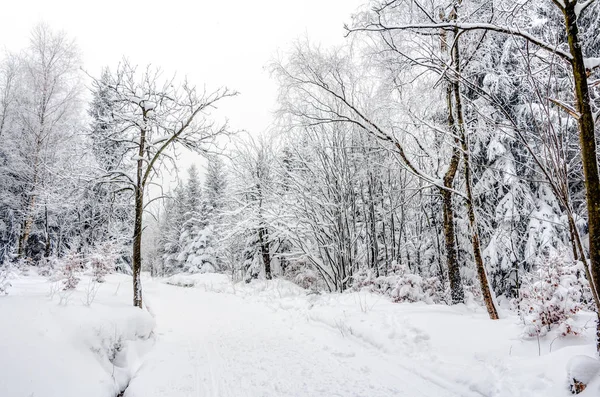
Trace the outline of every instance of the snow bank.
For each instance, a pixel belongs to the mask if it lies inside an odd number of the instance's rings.
[[[170,285],[189,288],[193,287],[196,288],[200,288],[208,292],[229,293],[233,293],[234,289],[231,280],[227,275],[215,273],[207,273],[185,274],[182,273],[174,275],[165,279],[164,282]]]
[[[590,393],[590,395],[600,395],[600,381],[599,377],[600,371],[600,361],[597,357],[593,358],[585,355],[571,357],[567,365],[567,369],[568,379],[571,389],[575,393],[580,393],[581,391],[588,390],[585,394]]]
[[[57,284],[38,276],[13,278],[9,295],[0,297],[0,317],[4,323],[0,330],[0,395],[4,397],[37,396],[85,397],[114,397],[125,388],[141,362],[140,358],[151,346],[154,321],[147,311],[140,310],[131,306],[131,278],[120,275],[110,275],[103,284],[90,284],[92,278],[84,276],[75,291],[62,291]],[[94,297],[89,297],[92,286],[99,287]]]
[[[234,283],[228,275],[215,273],[208,273],[186,274],[181,273],[171,276],[162,280],[166,284],[189,288],[198,288],[207,292],[226,293],[244,296],[251,296],[257,298],[263,298],[267,300],[271,298],[282,298],[304,296],[309,292],[293,283],[286,280],[279,279],[271,280],[253,280],[249,283],[243,282]]]
[[[584,60],[584,64],[586,69],[594,69],[598,67],[600,67],[600,58],[585,58]]]

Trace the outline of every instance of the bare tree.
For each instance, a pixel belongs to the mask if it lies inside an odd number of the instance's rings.
[[[132,266],[133,274],[133,305],[142,308],[141,263],[141,247],[143,228],[143,217],[146,206],[145,199],[153,179],[159,175],[161,166],[166,161],[174,162],[174,157],[168,152],[178,146],[200,153],[206,152],[221,136],[229,133],[227,123],[219,124],[209,120],[209,112],[223,99],[237,94],[225,88],[210,92],[199,90],[185,81],[178,85],[174,79],[164,79],[159,69],[148,67],[141,72],[124,60],[111,77],[95,81],[96,88],[107,88],[111,91],[115,105],[113,117],[112,135],[108,134],[106,138],[124,142],[126,146],[124,165],[128,163],[130,167],[124,166],[109,172],[103,177],[103,182],[117,182],[125,185],[127,189],[131,189],[135,198],[135,207]]]
[[[360,95],[370,89],[361,86],[358,76],[353,74],[351,57],[339,51],[327,54],[308,48],[299,47],[287,65],[276,65],[275,69],[282,82],[282,100],[284,111],[304,120],[308,125],[335,123],[345,123],[358,128],[392,147],[400,162],[410,174],[424,181],[427,186],[437,188],[444,199],[443,212],[444,232],[447,264],[453,303],[461,303],[465,299],[456,252],[456,243],[452,195],[466,198],[464,194],[456,190],[453,185],[460,161],[460,142],[455,125],[455,111],[448,112],[450,130],[443,134],[452,138],[450,162],[442,178],[436,175],[440,169],[433,170],[433,175],[421,167],[418,159],[422,156],[431,156],[421,137],[417,139],[412,132],[395,125],[389,125],[367,106],[363,102],[368,100]],[[405,134],[402,140],[396,133],[399,129]],[[447,92],[448,99],[452,101],[452,91]],[[438,164],[443,162],[441,155],[438,159]],[[413,140],[410,144],[404,140]],[[492,312],[490,316],[495,317]]]
[[[10,115],[14,111],[15,97],[15,92],[19,69],[19,60],[17,56],[9,53],[0,65],[0,138],[4,131]]]

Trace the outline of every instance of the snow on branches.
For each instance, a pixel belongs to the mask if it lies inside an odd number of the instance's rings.
[[[561,336],[581,334],[581,330],[575,324],[573,317],[582,309],[589,309],[593,303],[588,283],[585,279],[584,274],[583,263],[579,262],[574,264],[565,260],[563,255],[553,253],[544,260],[540,260],[535,270],[527,275],[520,290],[519,297],[513,300],[513,306],[517,309],[524,326],[524,331],[527,337],[543,336],[553,329],[557,329]]]
[[[394,261],[393,266],[394,272],[389,275],[376,277],[374,272],[369,269],[361,269],[352,277],[353,281],[353,289],[358,290],[366,288],[373,292],[382,293],[390,297],[396,302],[424,302],[429,304],[440,303],[449,301],[444,285],[440,281],[438,277],[423,277],[420,275],[411,273],[405,265],[399,264]]]

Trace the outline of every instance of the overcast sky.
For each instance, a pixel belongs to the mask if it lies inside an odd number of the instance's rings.
[[[206,84],[208,89],[225,85],[240,92],[240,96],[223,107],[233,127],[255,133],[268,128],[274,106],[276,88],[265,67],[278,51],[285,51],[294,39],[305,36],[325,44],[334,44],[343,41],[343,24],[350,21],[350,15],[364,0],[240,0],[218,1],[192,0],[143,1],[133,0],[77,1],[69,0],[7,0],[0,15],[0,44],[14,50],[27,46],[30,29],[40,21],[46,22],[54,29],[63,30],[76,39],[83,55],[84,67],[95,76],[103,66],[115,66],[125,54],[134,64],[144,65],[150,63],[160,66],[167,71],[189,76],[196,85]]]

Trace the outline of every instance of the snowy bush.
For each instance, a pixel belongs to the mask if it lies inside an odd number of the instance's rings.
[[[421,301],[430,304],[443,302],[441,293],[443,293],[443,286],[437,277],[424,278],[418,275],[411,274],[407,274],[398,279],[394,288],[391,293],[392,298],[396,301],[416,302]]]
[[[578,394],[584,391],[589,383],[595,378],[597,377],[600,372],[600,362],[597,358],[593,358],[588,356],[581,355],[579,356],[575,356],[570,359],[567,365],[567,374],[570,391],[574,394]]]
[[[283,277],[305,289],[316,291],[322,288],[321,281],[322,279],[318,273],[304,260],[289,260],[284,272]]]
[[[30,270],[33,265],[33,261],[29,258],[20,258],[13,264],[15,271],[16,271],[23,275],[28,275]]]
[[[118,250],[114,242],[108,241],[96,247],[96,251],[91,254],[89,258],[89,264],[93,273],[93,280],[96,282],[101,283],[105,281],[105,276],[114,271],[119,254]]]
[[[49,277],[56,272],[56,270],[61,264],[58,258],[54,256],[44,257],[39,261],[38,266],[38,275],[45,277]]]
[[[77,286],[80,280],[75,274],[83,269],[83,260],[81,254],[74,251],[70,251],[62,261],[62,265],[59,276],[61,277],[63,285],[63,290],[74,290]]]
[[[360,290],[365,288],[373,292],[381,293],[389,296],[396,302],[424,302],[430,304],[446,302],[446,295],[444,286],[437,277],[430,277],[426,278],[409,272],[405,265],[398,265],[395,261],[392,267],[394,272],[387,276],[382,276],[376,277],[374,271],[370,269],[361,269],[353,275],[352,290]]]
[[[105,277],[115,265],[111,266],[104,257],[100,254],[95,254],[90,257],[90,263],[93,273],[93,280],[96,282],[101,283],[105,281]]]
[[[320,277],[314,270],[307,267],[303,267],[297,273],[293,280],[294,283],[305,289],[316,290],[320,289],[318,288]]]
[[[0,270],[0,295],[6,295],[8,294],[8,290],[11,286],[11,284],[10,280],[14,275],[14,274],[11,269],[7,266],[6,266],[1,269]]]
[[[587,307],[589,293],[589,286],[584,276],[583,263],[572,264],[564,261],[564,257],[558,254],[552,254],[546,260],[540,261],[535,271],[527,275],[519,292],[519,297],[513,300],[513,305],[517,309],[525,327],[526,336],[532,337],[545,335],[555,327],[563,337],[570,334],[577,335],[582,331],[574,324],[573,317],[578,311]]]

